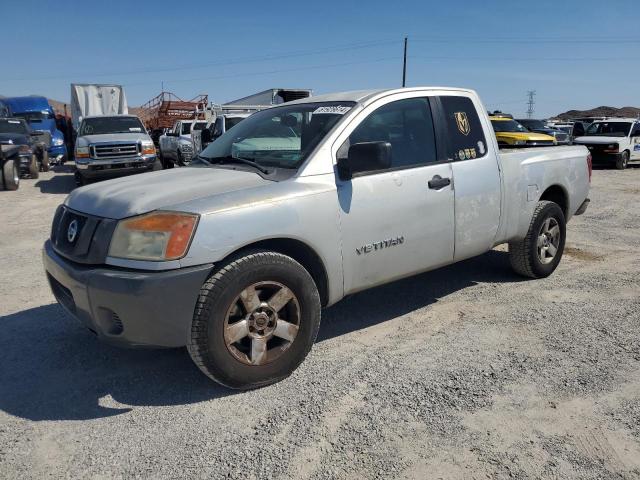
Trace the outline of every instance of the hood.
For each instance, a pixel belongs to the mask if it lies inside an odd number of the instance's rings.
[[[537,141],[553,141],[556,139],[552,136],[538,133],[530,132],[496,132],[496,136],[499,138],[508,138],[516,140]]]
[[[79,136],[77,139],[78,144],[85,146],[89,144],[102,143],[121,142],[132,141],[130,142],[145,141],[143,140],[151,141],[150,137],[145,132],[137,132],[133,133],[120,133],[96,135],[89,135]]]
[[[587,144],[603,144],[618,143],[626,138],[626,137],[601,136],[581,136],[583,137],[578,137],[574,139],[574,143]]]
[[[147,173],[120,178],[90,185],[74,190],[66,199],[65,204],[74,210],[96,216],[119,219],[141,214],[160,209],[171,209],[171,207],[191,201],[235,191],[273,183],[250,171],[233,170],[221,168],[199,167],[188,167]]]
[[[0,133],[0,141],[6,141],[11,140],[14,144],[18,145],[22,145],[29,144],[29,137],[26,135],[14,133]]]

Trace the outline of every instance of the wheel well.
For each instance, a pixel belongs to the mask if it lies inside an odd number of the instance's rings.
[[[302,265],[309,273],[312,277],[318,289],[322,305],[327,305],[329,299],[328,284],[328,278],[326,270],[322,261],[318,255],[313,249],[303,242],[297,240],[286,238],[278,238],[260,241],[245,246],[239,250],[230,254],[236,256],[243,251],[260,249],[261,250],[267,250],[283,254],[292,258]]]
[[[568,202],[568,198],[563,188],[558,185],[555,185],[547,188],[540,198],[541,202],[542,200],[551,201],[559,205],[563,212],[566,219],[568,216],[568,209],[569,207]]]

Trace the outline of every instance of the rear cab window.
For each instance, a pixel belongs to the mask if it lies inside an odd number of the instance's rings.
[[[459,96],[440,96],[439,98],[446,124],[450,156],[455,161],[470,160],[483,157],[487,154],[487,143],[477,110],[471,98]]]

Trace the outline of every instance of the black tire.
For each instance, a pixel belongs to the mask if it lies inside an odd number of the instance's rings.
[[[209,278],[202,286],[195,310],[188,350],[194,362],[209,377],[222,385],[236,389],[251,389],[278,382],[291,374],[305,358],[313,345],[320,325],[321,305],[318,289],[307,270],[290,257],[275,252],[259,251],[241,256],[231,260]],[[248,287],[259,282],[276,282],[287,287],[295,296],[299,310],[299,327],[294,339],[286,349],[272,360],[262,365],[245,364],[232,354],[223,336],[228,313],[239,295]]]
[[[35,154],[34,155],[33,154],[29,163],[29,174],[30,178],[35,179],[39,178],[39,163],[37,158]]]
[[[2,179],[1,183],[4,190],[13,191],[17,190],[19,188],[20,174],[18,165],[16,161],[11,159],[5,161],[4,165],[2,167]]]
[[[41,165],[41,171],[44,172],[48,172],[50,168],[50,161],[48,151],[45,149],[42,154]]]
[[[543,278],[551,275],[559,263],[563,253],[566,237],[566,224],[564,215],[562,210],[556,203],[548,201],[540,201],[535,208],[527,235],[523,240],[509,243],[509,255],[511,266],[516,273],[531,278]],[[559,228],[559,237],[556,252],[549,263],[543,263],[538,252],[538,240],[542,228],[547,219],[552,219],[551,221],[556,223]]]
[[[626,169],[629,161],[630,155],[628,151],[624,151],[619,157],[616,161],[616,169],[621,170],[622,170]]]
[[[88,184],[88,182],[86,178],[78,171],[76,171],[74,176],[75,176],[76,185],[79,186],[83,186]]]

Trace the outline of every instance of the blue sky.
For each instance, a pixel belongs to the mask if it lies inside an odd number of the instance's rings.
[[[589,108],[601,105],[640,106],[640,39],[638,0],[582,1],[426,1],[309,2],[301,1],[170,2],[142,0],[99,2],[27,1],[2,3],[4,48],[0,95],[40,94],[67,102],[71,83],[124,83],[130,105],[138,106],[159,93],[162,87],[186,99],[205,92],[214,102],[224,102],[272,87],[312,88],[316,94],[353,89],[396,87],[401,83],[402,38],[409,37],[408,86],[421,85],[461,86],[477,89],[487,107],[524,115],[527,90],[536,90],[536,116],[545,117],[573,108]]]

